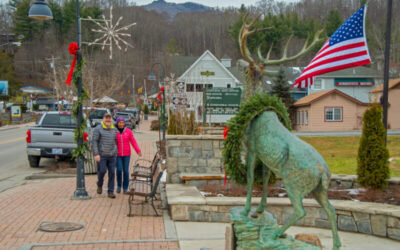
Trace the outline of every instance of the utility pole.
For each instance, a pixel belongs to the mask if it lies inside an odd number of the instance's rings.
[[[145,94],[144,101],[145,105],[148,105],[147,92],[146,83],[146,79],[144,79],[144,86]]]
[[[387,139],[388,119],[388,86],[389,78],[390,56],[390,50],[391,28],[392,6],[392,0],[388,0],[387,11],[386,32],[385,42],[384,63],[384,76],[383,97],[383,123],[386,130],[385,135],[385,144],[387,143]]]
[[[60,111],[59,100],[59,92],[57,83],[57,79],[55,67],[55,59],[53,54],[51,58],[52,64],[53,73],[54,79],[54,88],[56,92],[56,94],[57,106],[58,106],[57,110]]]
[[[136,97],[135,90],[135,81],[134,74],[132,74],[132,88],[133,102],[135,103],[136,100],[135,95]]]

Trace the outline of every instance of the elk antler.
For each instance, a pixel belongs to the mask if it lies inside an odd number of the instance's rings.
[[[324,37],[320,37],[324,30],[320,30],[318,31],[317,31],[311,44],[308,44],[309,40],[310,40],[310,36],[308,36],[305,42],[303,47],[299,53],[293,56],[289,57],[287,57],[287,53],[290,42],[293,37],[293,35],[291,35],[286,43],[283,53],[282,58],[275,60],[270,60],[270,54],[272,50],[272,44],[267,54],[266,58],[263,57],[261,51],[260,46],[258,49],[258,55],[259,59],[263,62],[264,65],[272,65],[283,64],[283,63],[295,60],[309,52],[311,50],[322,41],[324,40]]]
[[[257,28],[250,30],[252,26],[256,23],[260,16],[255,17],[248,25],[246,22],[248,14],[243,15],[243,24],[240,30],[239,35],[239,44],[241,53],[245,60],[249,63],[249,67],[252,72],[256,69],[260,71],[261,72],[263,71],[260,67],[255,61],[252,57],[250,52],[247,46],[247,37],[255,33],[266,30],[270,29],[273,27],[261,28]]]

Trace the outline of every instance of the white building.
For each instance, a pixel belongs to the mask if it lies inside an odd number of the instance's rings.
[[[185,87],[182,88],[187,99],[187,111],[195,111],[196,122],[203,122],[203,93],[208,90],[204,88],[242,88],[242,83],[235,77],[231,71],[232,70],[231,63],[231,59],[226,57],[222,58],[220,62],[211,52],[207,50],[179,77],[177,79],[178,83]],[[230,119],[233,115],[212,115],[210,118],[207,114],[207,122],[218,123],[225,122]]]

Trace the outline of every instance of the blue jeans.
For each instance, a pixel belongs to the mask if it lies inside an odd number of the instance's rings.
[[[123,190],[126,191],[127,191],[129,184],[129,170],[130,156],[120,156],[122,157],[117,157],[117,183],[118,187],[122,187],[123,185]],[[123,184],[122,181],[122,176],[123,178]]]
[[[105,157],[101,156],[100,158],[100,162],[98,164],[98,172],[97,170],[98,179],[97,186],[101,188],[102,188],[104,180],[104,176],[108,170],[108,193],[110,194],[114,193],[115,177],[116,161],[116,157]]]

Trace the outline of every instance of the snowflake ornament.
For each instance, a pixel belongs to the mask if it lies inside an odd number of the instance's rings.
[[[127,51],[128,47],[134,47],[122,37],[131,37],[130,33],[123,33],[131,27],[136,25],[136,23],[132,23],[125,26],[119,27],[120,23],[123,18],[124,17],[120,16],[115,24],[113,24],[113,18],[112,11],[113,7],[111,5],[110,10],[110,18],[108,21],[103,14],[102,16],[103,20],[94,19],[90,17],[87,18],[101,28],[99,29],[92,29],[92,31],[98,33],[102,34],[102,36],[96,39],[92,42],[89,42],[88,45],[100,44],[104,52],[105,47],[109,45],[110,56],[110,60],[112,60],[113,43],[122,51],[122,46],[125,46],[124,50]],[[105,24],[100,23],[101,20]]]

